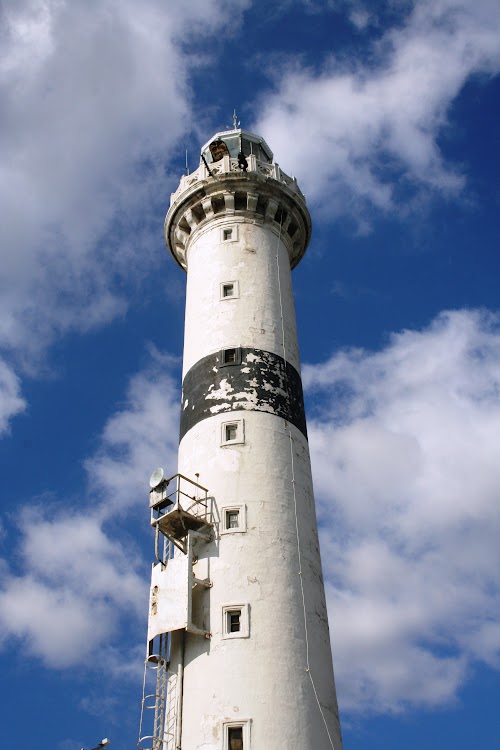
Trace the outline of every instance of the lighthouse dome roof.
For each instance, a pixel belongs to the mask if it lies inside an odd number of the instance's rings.
[[[240,128],[235,128],[215,133],[210,140],[205,143],[201,150],[201,155],[208,164],[219,160],[225,153],[236,159],[241,152],[246,157],[252,154],[260,161],[269,163],[273,163],[273,153],[264,139],[265,138]]]

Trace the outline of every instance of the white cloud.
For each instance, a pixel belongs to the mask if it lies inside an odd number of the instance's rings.
[[[494,75],[500,71],[500,49],[497,36],[500,11],[494,0],[482,0],[472,3],[461,0],[418,0],[404,23],[386,32],[373,48],[371,62],[362,64],[357,60],[329,58],[320,72],[293,65],[280,74],[273,72],[277,88],[262,101],[262,112],[255,127],[275,148],[277,160],[289,171],[300,176],[301,185],[309,199],[323,206],[330,217],[348,213],[357,218],[361,229],[366,228],[362,212],[374,207],[384,212],[404,209],[419,189],[438,191],[446,195],[456,194],[464,186],[463,167],[444,163],[436,138],[447,124],[448,109],[466,81],[474,74]]]
[[[190,74],[201,61],[210,62],[203,43],[236,31],[249,0],[193,0],[187,4],[181,0],[107,1],[70,0],[20,0],[2,5],[0,12],[0,95],[2,102],[0,183],[2,267],[0,315],[0,347],[15,355],[17,366],[28,368],[53,339],[70,330],[85,331],[108,322],[126,309],[122,283],[136,284],[159,261],[158,205],[162,195],[166,210],[172,184],[164,169],[183,135],[192,129]]]
[[[22,413],[26,407],[26,403],[21,395],[20,382],[16,375],[13,371],[5,362],[0,359],[0,436],[8,430],[10,419],[17,414]]]
[[[370,25],[372,18],[371,14],[364,8],[360,7],[354,7],[350,13],[349,18],[351,22],[359,31],[363,31]]]
[[[72,514],[60,512],[56,517],[47,516],[42,507],[33,506],[21,519],[21,557],[23,563],[20,574],[6,573],[0,595],[0,619],[3,637],[13,636],[26,642],[25,650],[39,657],[49,666],[58,668],[84,663],[91,653],[95,653],[117,627],[117,618],[125,613],[139,615],[146,605],[144,583],[137,570],[137,559],[117,541],[113,541],[107,536],[95,514],[76,512]]]
[[[148,481],[151,470],[160,464],[175,474],[178,433],[179,398],[171,380],[165,373],[165,358],[153,351],[155,361],[151,367],[132,378],[124,407],[110,418],[104,429],[98,454],[87,462],[91,494],[82,493],[82,497],[65,497],[63,502],[48,508],[35,500],[19,520],[19,570],[10,569],[5,561],[1,561],[2,579],[0,586],[0,622],[4,646],[13,639],[23,641],[23,648],[50,667],[63,668],[86,663],[91,653],[90,666],[106,667],[106,674],[120,678],[137,677],[144,652],[133,648],[124,665],[122,648],[118,651],[110,647],[124,626],[141,621],[140,636],[145,638],[149,565],[142,558],[137,546],[138,533],[131,539],[123,531],[133,504],[142,508],[142,532],[148,528]]]
[[[393,336],[386,348],[378,352],[355,350],[340,352],[323,364],[304,366],[304,382],[309,393],[321,396],[322,409],[309,423],[315,485],[322,528],[322,548],[329,593],[339,692],[344,708],[355,711],[399,711],[409,704],[433,706],[453,700],[475,662],[482,661],[493,667],[500,667],[500,641],[498,588],[500,516],[498,510],[500,471],[498,437],[500,430],[500,317],[476,311],[443,312],[426,331],[405,331]]]
[[[153,352],[156,361],[153,367],[134,376],[130,381],[125,407],[110,417],[103,430],[100,450],[85,463],[94,493],[103,499],[102,513],[108,516],[131,505],[143,503],[146,512],[147,483],[152,471],[159,465],[174,474],[176,469],[179,432],[180,396],[177,388],[167,371],[169,359]]]

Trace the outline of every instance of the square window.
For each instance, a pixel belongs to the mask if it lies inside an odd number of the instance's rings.
[[[232,441],[236,440],[237,436],[237,425],[235,424],[227,424],[225,427],[225,440],[228,441]]]
[[[237,280],[232,280],[220,284],[220,299],[223,300],[235,299],[239,298],[239,284]]]
[[[234,420],[222,423],[221,430],[221,445],[243,444],[245,442],[244,427],[244,420]]]
[[[221,507],[221,521],[220,534],[229,534],[246,532],[246,507],[243,503],[239,505],[225,506]]]
[[[240,632],[241,626],[241,610],[240,609],[236,610],[229,610],[226,614],[228,620],[227,623],[227,629],[228,633]]]
[[[235,638],[245,638],[249,636],[248,604],[240,604],[238,605],[227,605],[223,607],[222,637],[226,639]]]
[[[232,224],[231,226],[226,225],[220,228],[220,242],[225,243],[234,242],[238,240],[238,224]]]
[[[244,750],[243,745],[243,726],[233,726],[228,728],[228,740],[229,750]]]
[[[223,349],[220,356],[221,366],[241,364],[241,351],[240,347],[230,347],[232,348]]]
[[[223,726],[223,750],[250,750],[250,727],[251,721],[247,719],[243,720],[239,719],[238,721],[229,722],[225,722]]]

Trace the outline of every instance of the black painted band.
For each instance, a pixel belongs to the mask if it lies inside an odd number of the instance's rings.
[[[224,353],[218,352],[207,356],[199,361],[187,372],[183,382],[182,404],[180,428],[180,439],[195,425],[202,420],[217,414],[245,410],[267,412],[285,419],[295,425],[307,439],[305,414],[301,378],[296,369],[277,354],[257,349],[242,348],[236,350],[235,362],[224,364]]]

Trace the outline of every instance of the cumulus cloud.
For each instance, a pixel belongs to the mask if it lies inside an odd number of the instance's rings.
[[[172,184],[166,166],[183,135],[191,130],[191,73],[196,66],[209,60],[206,43],[222,33],[234,33],[249,0],[193,0],[187,4],[181,0],[116,1],[21,0],[2,4],[0,11],[0,96],[2,101],[0,186],[2,266],[0,314],[0,347],[26,369],[53,339],[69,331],[87,331],[108,322],[125,311],[124,285],[136,284],[156,263],[161,211],[167,207]]]
[[[452,311],[441,314],[426,330],[396,333],[382,351],[347,350],[334,355],[328,362],[304,366],[304,383],[313,400],[318,395],[321,405],[309,425],[316,493],[319,504],[323,555],[330,603],[339,691],[345,709],[368,711],[399,711],[409,704],[433,706],[453,700],[474,664],[480,661],[498,669],[500,665],[499,588],[498,584],[500,516],[498,509],[500,470],[497,439],[500,432],[500,316],[474,311]]]
[[[155,362],[152,368],[137,374],[130,381],[125,407],[110,417],[103,430],[100,449],[95,455],[87,460],[86,465],[93,492],[104,500],[101,512],[107,516],[121,509],[144,502],[145,487],[152,471],[158,466],[167,467],[176,467],[179,430],[180,397],[178,389],[173,380],[165,369],[172,360],[154,352]]]
[[[92,663],[121,679],[136,674],[143,657],[133,647],[130,659],[123,663],[123,648],[118,653],[108,646],[126,624],[144,620],[147,612],[148,574],[149,566],[143,559],[135,540],[121,534],[132,505],[142,506],[145,529],[148,524],[148,479],[152,469],[160,464],[175,474],[178,431],[179,399],[171,379],[164,373],[165,359],[155,352],[155,361],[148,369],[132,378],[124,407],[110,418],[103,431],[101,445],[96,455],[88,460],[89,492],[64,503],[52,503],[50,507],[34,500],[19,524],[19,570],[13,570],[2,560],[2,581],[0,585],[0,620],[3,645],[12,639],[23,640],[25,649],[51,667],[62,668],[85,663],[89,654],[93,654]]]
[[[20,383],[18,378],[11,368],[0,358],[0,436],[8,430],[10,419],[15,415],[24,411],[26,407],[26,403],[21,394]]]
[[[365,228],[362,212],[369,208],[384,212],[400,211],[420,190],[435,191],[444,195],[454,195],[463,188],[464,178],[461,167],[444,162],[437,140],[446,124],[450,105],[470,77],[476,74],[495,75],[500,71],[500,52],[496,30],[500,21],[500,10],[494,0],[480,0],[472,4],[463,0],[418,0],[403,24],[388,30],[374,45],[369,62],[329,57],[319,71],[292,65],[281,74],[274,73],[277,88],[262,99],[260,115],[255,126],[275,147],[277,160],[298,176],[308,198],[324,207],[330,217],[348,213],[357,218],[361,229]],[[352,17],[360,26],[369,19],[355,6]]]
[[[44,518],[42,508],[34,508],[38,519],[35,525],[25,519],[23,526],[22,558],[28,574],[8,575],[3,583],[0,595],[0,617],[4,637],[13,635],[29,644],[26,648],[51,667],[65,667],[84,662],[116,628],[118,613],[135,612],[140,604],[145,605],[144,587],[133,562],[117,542],[112,542],[104,533],[97,519],[79,514],[54,518]]]

